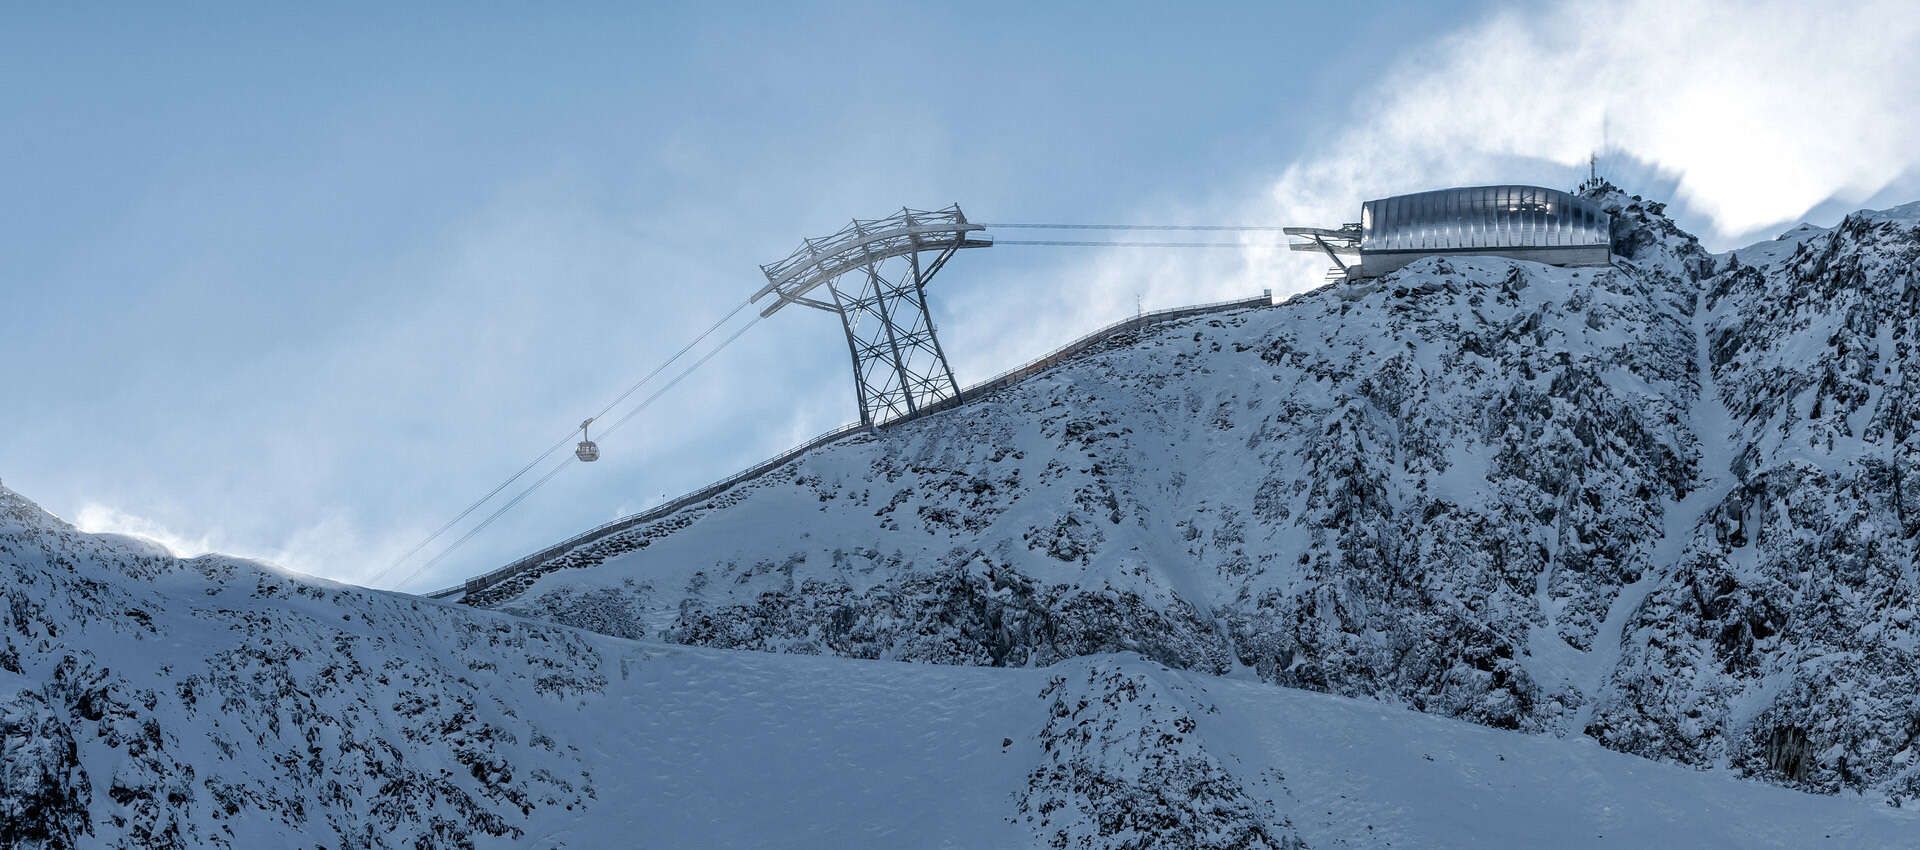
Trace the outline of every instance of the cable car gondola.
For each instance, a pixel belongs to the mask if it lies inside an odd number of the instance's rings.
[[[591,417],[582,422],[580,428],[583,436],[576,449],[576,457],[583,462],[592,462],[597,460],[600,455],[597,445],[588,438],[587,428],[594,421]]]

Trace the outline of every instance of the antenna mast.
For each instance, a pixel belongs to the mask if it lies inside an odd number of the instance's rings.
[[[1599,178],[1597,172],[1597,152],[1592,152],[1589,158],[1589,178],[1578,187],[1578,192],[1583,194],[1595,191],[1605,185],[1604,181]]]

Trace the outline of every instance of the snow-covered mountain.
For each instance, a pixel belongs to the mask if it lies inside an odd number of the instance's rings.
[[[139,540],[82,534],[0,488],[0,567],[8,599],[0,615],[0,846],[30,848],[850,847],[1296,848],[1381,847],[1894,847],[1910,845],[1920,814],[1849,795],[1817,796],[1609,752],[1589,742],[1491,729],[1380,704],[1171,669],[1135,655],[1096,655],[1034,670],[896,663],[687,647],[617,638],[485,611],[304,579],[227,557],[176,559]]]
[[[177,558],[134,538],[85,535],[0,487],[0,847],[928,846],[1047,847],[1912,846],[1920,781],[1920,642],[1915,632],[1920,396],[1920,204],[1869,214],[1715,257],[1648,203],[1607,189],[1622,257],[1609,269],[1562,269],[1499,259],[1426,260],[1380,280],[1330,286],[1273,307],[1217,312],[1120,334],[1048,371],[914,422],[833,443],[680,512],[595,540],[453,605],[312,580],[228,557]]]
[[[1651,203],[1605,188],[1594,195],[1615,214],[1618,261],[1609,269],[1566,269],[1492,258],[1427,259],[1379,280],[1331,285],[1279,305],[1183,320],[1147,329],[953,410],[825,447],[697,506],[572,550],[464,601],[615,635],[706,646],[951,664],[1025,667],[1122,650],[1177,668],[1373,699],[1492,726],[1597,741],[1611,749],[1816,791],[1869,790],[1910,800],[1920,789],[1920,653],[1915,620],[1920,400],[1920,205],[1851,216],[1833,230],[1805,227],[1729,256],[1711,256]]]

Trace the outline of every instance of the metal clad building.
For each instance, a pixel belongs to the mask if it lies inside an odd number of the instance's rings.
[[[1443,189],[1370,201],[1363,204],[1357,276],[1375,276],[1393,271],[1423,257],[1437,255],[1492,255],[1559,265],[1607,265],[1610,261],[1610,217],[1595,202],[1561,191],[1534,186],[1506,185]]]

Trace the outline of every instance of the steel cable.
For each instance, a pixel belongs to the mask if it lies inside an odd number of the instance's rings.
[[[574,462],[574,458],[563,458],[558,464],[456,540],[417,568],[398,584],[403,586],[411,582],[543,486]],[[760,322],[764,317],[756,316],[636,405],[611,425],[602,429],[600,439],[605,439]],[[711,333],[710,328],[701,338]],[[621,397],[632,394],[632,389]]]
[[[425,548],[572,440],[579,429],[573,429],[558,441],[463,510],[371,579],[370,584],[377,583],[393,573]],[[663,362],[634,383],[591,418],[596,420],[602,417],[736,316],[749,305],[751,301],[743,301]],[[515,503],[533,489],[537,489],[538,483],[515,498]],[[540,483],[554,475],[550,473]]]
[[[1282,248],[1287,247],[1285,243],[1202,242],[1100,241],[1046,240],[995,240],[994,245],[1058,246],[1077,247],[1131,247],[1154,248],[1235,248],[1268,247]]]
[[[1048,223],[978,223],[987,228],[1077,230],[1138,230],[1161,231],[1225,231],[1278,232],[1284,230],[1283,226],[1225,225],[1151,225],[1129,224],[1070,224]]]

